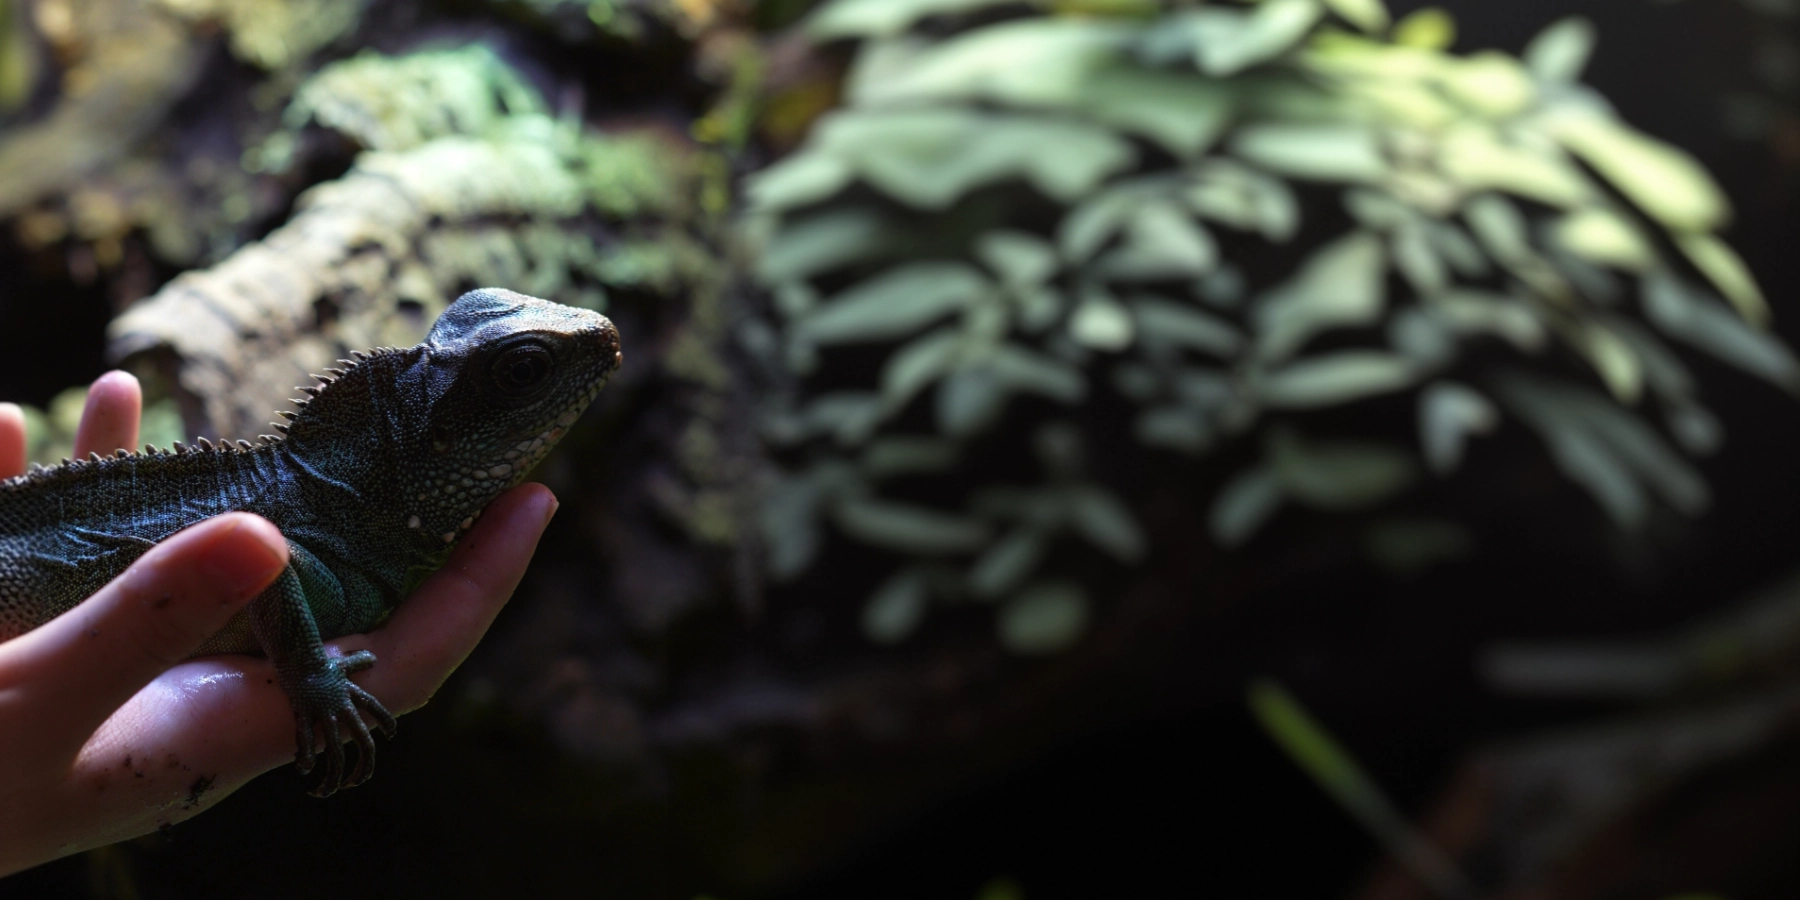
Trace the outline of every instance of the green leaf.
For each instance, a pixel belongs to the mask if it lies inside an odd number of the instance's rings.
[[[1343,195],[1343,206],[1360,224],[1374,231],[1383,232],[1418,223],[1422,217],[1416,209],[1386,191],[1357,187],[1345,191]]]
[[[801,479],[785,479],[766,495],[759,509],[761,530],[768,547],[770,572],[777,581],[789,579],[808,568],[816,556],[822,540],[817,521],[818,494],[815,488]]]
[[[1374,132],[1366,126],[1350,124],[1254,124],[1239,128],[1229,146],[1235,155],[1271,171],[1294,178],[1335,182],[1374,182],[1386,177],[1392,168],[1382,157]]]
[[[995,374],[991,366],[978,364],[962,367],[950,373],[939,386],[936,401],[936,418],[940,432],[956,437],[965,437],[986,428],[998,418],[1003,409],[1007,394],[1007,386]]]
[[[1176,395],[1187,405],[1202,410],[1212,410],[1224,405],[1235,396],[1236,390],[1231,379],[1222,371],[1195,367],[1184,367],[1177,374],[1173,382]]]
[[[1467,191],[1501,190],[1557,207],[1572,207],[1592,197],[1596,191],[1588,180],[1559,149],[1516,145],[1503,140],[1493,125],[1467,120],[1449,129],[1439,145],[1438,163],[1444,173]]]
[[[1536,254],[1531,246],[1524,217],[1516,205],[1499,195],[1487,194],[1473,199],[1466,208],[1465,215],[1470,226],[1477,238],[1495,260],[1510,266],[1516,265],[1522,260],[1536,259]]]
[[[1096,72],[1083,81],[1077,105],[1097,121],[1144,136],[1180,158],[1197,157],[1217,140],[1229,123],[1234,107],[1234,94],[1222,85],[1180,74],[1146,70],[1132,66],[1114,66]]]
[[[1579,346],[1614,396],[1625,404],[1635,404],[1641,393],[1643,376],[1640,362],[1629,344],[1618,335],[1599,323],[1588,322],[1576,332]]]
[[[1743,261],[1729,246],[1712,234],[1676,234],[1675,242],[1689,259],[1734,306],[1745,320],[1760,327],[1766,327],[1770,317],[1766,301],[1755,279]]]
[[[1141,297],[1131,301],[1137,330],[1145,342],[1172,344],[1225,359],[1233,358],[1243,346],[1243,337],[1226,321],[1198,310],[1189,305],[1152,297]]]
[[[871,480],[910,474],[940,472],[950,469],[956,462],[957,448],[954,442],[938,438],[891,436],[878,439],[870,443],[860,457],[859,467]]]
[[[1390,23],[1390,15],[1382,0],[1324,0],[1327,6],[1336,14],[1365,32],[1377,33],[1386,29]]]
[[[978,549],[988,541],[988,529],[980,522],[922,507],[863,497],[852,497],[839,501],[833,510],[836,523],[843,532],[859,541],[910,555],[927,556],[967,553]]]
[[[1432,318],[1458,334],[1499,336],[1524,352],[1539,352],[1547,341],[1546,328],[1530,303],[1508,295],[1467,289],[1455,289],[1437,297],[1427,308]]]
[[[1293,47],[1310,31],[1323,12],[1316,0],[1267,0],[1249,11],[1208,7],[1176,15],[1159,27],[1185,31],[1193,43],[1195,64],[1206,74],[1214,77],[1230,75],[1278,56]]]
[[[1206,230],[1172,201],[1152,202],[1142,205],[1128,221],[1123,244],[1094,263],[1093,268],[1101,277],[1119,280],[1164,280],[1197,276],[1211,269],[1218,260],[1217,246]]]
[[[1526,47],[1523,56],[1525,64],[1537,78],[1548,82],[1571,83],[1578,81],[1595,45],[1595,27],[1584,17],[1572,16],[1557,21],[1538,34]]]
[[[1544,440],[1554,460],[1567,477],[1586,488],[1619,527],[1636,528],[1644,522],[1649,508],[1648,486],[1679,511],[1693,516],[1709,505],[1709,492],[1702,478],[1646,424],[1602,395],[1574,385],[1516,373],[1495,380],[1495,388],[1501,399]]]
[[[1055,249],[1042,239],[1027,232],[1004,230],[986,232],[975,241],[975,256],[1008,287],[1032,287],[1046,283],[1058,270],[1058,261]]]
[[[1471,434],[1492,432],[1499,424],[1499,412],[1486,397],[1473,389],[1456,382],[1440,381],[1421,391],[1419,406],[1419,425],[1425,457],[1432,470],[1440,475],[1447,475],[1458,467],[1462,459],[1467,438]]]
[[[1244,231],[1258,231],[1271,242],[1285,242],[1291,238],[1299,226],[1299,209],[1291,188],[1283,180],[1266,175],[1226,159],[1208,159],[1194,169],[1195,179],[1181,195],[1188,206],[1201,216]]]
[[[752,209],[772,211],[795,208],[827,199],[847,186],[855,173],[841,160],[828,155],[803,150],[749,177],[746,181],[746,196]]]
[[[819,396],[809,404],[802,415],[807,436],[829,433],[842,445],[856,445],[867,439],[886,411],[878,395],[861,391],[836,391]]]
[[[1464,106],[1481,115],[1495,119],[1514,117],[1537,99],[1537,87],[1530,76],[1517,60],[1503,53],[1484,51],[1452,62],[1439,71],[1440,83],[1445,91]]]
[[[1561,217],[1551,229],[1551,237],[1579,256],[1598,264],[1639,272],[1658,264],[1657,254],[1642,234],[1625,218],[1612,211],[1595,207],[1587,207]]]
[[[1513,202],[1501,195],[1490,193],[1475,197],[1466,207],[1465,216],[1477,238],[1493,259],[1501,264],[1535,292],[1547,298],[1568,300],[1570,292],[1568,284],[1531,246],[1524,216]]]
[[[885,217],[866,209],[847,209],[822,213],[786,223],[764,248],[756,262],[756,275],[765,284],[797,282],[846,265],[880,256],[896,245],[898,236]]]
[[[1247,697],[1252,713],[1267,734],[1298,766],[1348,808],[1384,821],[1398,818],[1371,779],[1340,745],[1326,732],[1284,687],[1271,679],[1259,679],[1251,683]]]
[[[1708,411],[1696,405],[1687,405],[1670,409],[1667,414],[1666,423],[1682,449],[1690,454],[1707,455],[1717,452],[1723,441],[1723,429],[1717,418]]]
[[[1424,224],[1431,239],[1438,252],[1450,265],[1457,274],[1468,279],[1484,278],[1492,272],[1493,267],[1487,256],[1467,233],[1454,223],[1435,219],[1424,219]]]
[[[1028,334],[1041,334],[1061,319],[1065,308],[1065,299],[1061,291],[1049,286],[1041,286],[1016,290],[1011,297],[1017,309],[1019,327]]]
[[[1668,405],[1679,406],[1692,405],[1697,388],[1694,378],[1684,363],[1660,337],[1634,320],[1609,315],[1597,321],[1626,343],[1640,364],[1643,380]]]
[[[1438,254],[1423,223],[1414,222],[1397,228],[1392,235],[1391,252],[1395,268],[1407,279],[1416,293],[1422,296],[1433,296],[1448,286],[1450,277],[1447,264]]]
[[[839,294],[836,298],[797,322],[792,333],[818,344],[886,340],[910,334],[938,319],[993,296],[992,286],[975,269],[958,262],[918,262],[892,268]]]
[[[1249,539],[1279,508],[1284,498],[1280,483],[1267,467],[1256,466],[1239,473],[1221,489],[1209,513],[1209,530],[1218,543],[1226,547],[1237,547]]]
[[[1146,551],[1146,539],[1135,517],[1113,493],[1096,485],[1083,485],[1069,489],[1068,498],[1072,525],[1087,541],[1122,563],[1130,564],[1139,561]]]
[[[1349,350],[1317,356],[1295,362],[1267,374],[1262,382],[1259,395],[1263,403],[1272,408],[1304,409],[1338,405],[1402,389],[1416,382],[1420,374],[1411,361],[1404,357],[1385,352]]]
[[[855,477],[843,463],[826,463],[800,474],[784,477],[762,496],[758,511],[760,530],[769,549],[770,573],[778,580],[789,579],[809,567],[823,542],[819,519],[823,504],[846,487]]]
[[[896,574],[883,583],[863,606],[861,624],[864,635],[875,644],[892,644],[900,642],[916,631],[927,610],[930,598],[929,581],[924,572],[917,568],[908,568]]]
[[[1746,323],[1731,311],[1664,273],[1650,273],[1643,281],[1643,302],[1646,315],[1660,331],[1694,346],[1722,360],[1789,390],[1800,390],[1800,367],[1791,351],[1777,338]]]
[[[1392,40],[1398,47],[1437,51],[1446,50],[1454,44],[1456,37],[1456,26],[1453,18],[1441,8],[1425,7],[1414,11],[1400,20],[1394,28]]]
[[[1424,310],[1415,307],[1403,310],[1390,318],[1387,324],[1388,344],[1421,368],[1430,368],[1448,365],[1456,360],[1458,347],[1454,335],[1437,319]]]
[[[1386,499],[1410,486],[1416,480],[1416,468],[1410,454],[1382,444],[1352,441],[1306,441],[1282,428],[1271,433],[1268,445],[1269,468],[1285,495],[1306,505],[1326,510],[1346,510],[1366,507]]]
[[[1550,132],[1601,174],[1648,215],[1671,229],[1682,231],[1706,231],[1716,229],[1728,219],[1731,211],[1726,197],[1701,166],[1689,154],[1635,130],[1596,110],[1565,106],[1563,113],[1544,119]]]
[[[1134,23],[1076,18],[1037,18],[1015,19],[965,31],[914,54],[881,77],[858,77],[851,83],[850,98],[855,105],[888,105],[981,100],[1018,106],[1067,107],[1081,102],[1094,75],[1123,52],[1142,29]]]
[[[961,355],[963,337],[956,328],[946,327],[909,341],[891,356],[882,370],[881,391],[883,403],[891,410],[898,410],[920,391],[927,387],[952,368]]]
[[[1380,237],[1365,231],[1358,231],[1316,250],[1294,277],[1260,297],[1250,315],[1257,333],[1257,352],[1264,359],[1274,361],[1288,358],[1316,334],[1330,329],[1363,326],[1378,320],[1385,303],[1385,276],[1384,255]]]
[[[1468,880],[1442,852],[1410,826],[1373,780],[1322,726],[1278,682],[1260,678],[1250,685],[1246,701],[1261,727],[1296,765],[1368,829],[1427,887],[1427,892],[1438,897],[1473,897],[1477,892]]]
[[[835,0],[823,6],[806,21],[804,26],[808,34],[819,41],[850,37],[873,37],[899,34],[920,19],[930,16],[973,12],[1004,3],[1009,0]]]
[[[1103,247],[1124,226],[1143,203],[1156,197],[1165,187],[1166,179],[1135,179],[1124,183],[1110,186],[1079,203],[1065,215],[1059,226],[1057,240],[1064,259],[1073,264],[1085,262]]]
[[[971,568],[969,576],[970,591],[977,597],[986,599],[998,597],[1014,589],[1035,571],[1045,552],[1047,543],[1041,530],[1029,527],[1021,527],[1016,529],[987,549]]]
[[[1129,313],[1124,306],[1102,292],[1089,291],[1070,317],[1069,333],[1078,343],[1097,350],[1115,352],[1129,347],[1134,337],[1133,323]]]
[[[1134,435],[1139,443],[1190,455],[1202,452],[1212,444],[1213,431],[1202,413],[1184,406],[1170,406],[1144,410],[1134,422]]]
[[[1033,352],[1017,344],[1008,342],[995,347],[986,361],[997,378],[1012,390],[1037,394],[1066,403],[1076,403],[1086,396],[1086,382],[1081,370],[1071,365]]]
[[[947,208],[975,188],[1014,178],[1023,179],[1050,198],[1065,205],[1090,192],[1106,178],[1134,164],[1138,154],[1128,140],[1101,126],[1054,118],[961,109],[904,109],[838,112],[818,125],[813,151],[841,159],[872,186],[896,200],[918,208],[936,210]]]
[[[1009,651],[1023,655],[1037,655],[1057,652],[1074,644],[1086,628],[1088,616],[1088,599],[1084,590],[1073,582],[1057,581],[1032,585],[1007,602],[1000,613],[997,625],[1000,642]]]
[[[1044,531],[1061,527],[1066,522],[1066,509],[1061,497],[1053,491],[1044,489],[986,488],[976,493],[970,508],[982,517],[1007,519]]]

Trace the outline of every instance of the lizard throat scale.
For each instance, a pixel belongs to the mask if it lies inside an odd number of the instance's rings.
[[[326,656],[322,641],[373,629],[431,572],[440,567],[487,503],[524,478],[575,422],[622,360],[616,328],[605,316],[500,289],[470,291],[449,305],[419,346],[370,350],[320,376],[279,436],[255,445],[242,441],[96,456],[0,481],[0,642],[40,626],[94,594],[155,543],[191,524],[231,510],[257,513],[279,526],[290,548],[289,568],[195,654],[250,653],[269,656],[296,717],[297,765],[303,773],[315,767],[315,738],[323,737],[325,772],[312,793],[322,797],[365,781],[373,769],[375,743],[362,712],[391,737],[395,718],[348,676],[376,663],[368,651],[337,658]],[[354,768],[346,773],[341,734],[358,744]]]

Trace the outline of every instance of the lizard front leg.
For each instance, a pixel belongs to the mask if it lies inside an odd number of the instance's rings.
[[[296,721],[297,767],[303,774],[311,772],[315,764],[315,728],[323,735],[326,772],[311,794],[326,797],[343,787],[358,786],[372,774],[376,749],[374,740],[358,709],[369,712],[382,732],[391,738],[397,726],[394,718],[376,698],[349,680],[349,675],[374,665],[376,657],[367,650],[335,659],[325,654],[315,612],[344,608],[343,588],[330,571],[306,550],[290,542],[290,567],[248,607],[252,630],[263,651],[274,663],[279,683],[292,705]],[[342,730],[347,730],[360,749],[355,767],[345,779]]]

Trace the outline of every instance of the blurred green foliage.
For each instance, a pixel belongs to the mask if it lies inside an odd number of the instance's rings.
[[[366,0],[153,0],[156,4],[176,15],[191,21],[215,23],[227,30],[231,52],[238,58],[264,69],[277,70],[300,64],[315,52],[353,29],[361,17]]]
[[[552,117],[538,92],[487,46],[476,44],[393,57],[369,51],[324,67],[301,84],[283,115],[283,128],[244,155],[246,170],[280,172],[292,166],[302,130],[317,126],[337,132],[370,152],[359,159],[359,169],[395,177],[414,189],[444,221],[462,226],[437,230],[424,238],[419,265],[406,267],[400,277],[429,282],[402,291],[407,298],[427,301],[427,322],[456,284],[506,283],[533,294],[593,308],[604,308],[607,288],[669,293],[690,281],[709,278],[716,265],[681,223],[689,213],[686,158],[651,133],[602,135]],[[609,220],[657,219],[624,230],[616,241],[602,243],[568,222],[590,210]],[[330,183],[315,189],[302,205],[329,203],[343,188]],[[484,220],[493,216],[521,217],[519,224]]]
[[[1455,25],[1435,10],[1394,22],[1379,0],[1268,0],[1254,4],[1076,0],[837,0],[802,24],[814,42],[856,41],[840,107],[819,119],[801,147],[747,182],[748,230],[778,322],[749,343],[787,382],[764,411],[764,431],[791,467],[767,493],[762,522],[776,576],[793,578],[814,565],[829,531],[892,553],[896,571],[866,603],[863,628],[877,642],[904,640],[934,601],[997,601],[999,636],[1019,652],[1055,651],[1080,636],[1091,586],[1056,575],[1053,559],[1073,541],[1126,566],[1144,557],[1145,528],[1109,473],[1089,470],[1083,412],[1105,402],[1127,403],[1137,452],[1205,458],[1228,446],[1260,449],[1216,490],[1208,524],[1220,545],[1240,545],[1286,507],[1334,511],[1369,509],[1462,468],[1472,441],[1516,421],[1535,433],[1557,467],[1623,528],[1639,528],[1660,506],[1691,515],[1707,507],[1708,489],[1688,458],[1717,448],[1722,434],[1675,347],[1683,344],[1793,392],[1800,384],[1795,356],[1765,329],[1769,310],[1747,266],[1717,234],[1731,216],[1724,194],[1689,155],[1628,126],[1579,78],[1596,36],[1577,18],[1550,26],[1521,55],[1449,52]],[[1036,450],[1038,469],[932,505],[896,498],[971,479],[966,461],[1023,432]],[[1468,542],[1453,524],[1371,537],[1370,549],[1411,568]],[[1345,408],[1412,403],[1416,435],[1339,433]],[[842,360],[880,358],[874,371]]]
[[[29,97],[35,85],[38,73],[35,49],[22,20],[21,10],[16,0],[0,0],[0,116],[13,112],[21,107]]]
[[[1477,895],[1472,884],[1441,851],[1409,824],[1387,796],[1348,751],[1313,717],[1285,687],[1272,680],[1258,679],[1247,690],[1247,705],[1261,728],[1284,753],[1432,891],[1439,898],[1470,898]]]
[[[22,405],[27,431],[27,459],[34,464],[49,466],[71,458],[80,417],[86,403],[88,388],[84,386],[67,389],[57,394],[45,408]],[[184,431],[176,402],[168,398],[145,404],[139,427],[139,447],[147,445],[168,448],[176,441],[185,440],[191,437]]]

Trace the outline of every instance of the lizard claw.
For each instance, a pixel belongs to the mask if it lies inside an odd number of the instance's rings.
[[[349,674],[369,668],[375,661],[374,655],[366,650],[351,655],[330,660],[330,668],[315,677],[307,678],[306,690],[289,693],[295,708],[297,749],[296,766],[302,774],[309,774],[317,764],[316,736],[324,737],[322,752],[325,770],[321,780],[310,792],[314,797],[327,797],[342,788],[359,786],[372,775],[376,750],[374,738],[362,715],[364,711],[374,719],[378,730],[390,739],[398,728],[395,719],[375,697],[348,679]],[[346,779],[344,741],[340,729],[347,729],[359,751]]]

